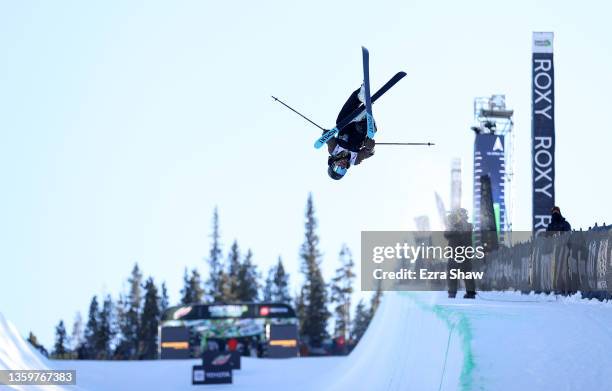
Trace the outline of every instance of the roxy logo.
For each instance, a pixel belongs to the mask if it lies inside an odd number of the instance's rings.
[[[535,115],[541,115],[552,121],[552,89],[553,81],[550,72],[552,68],[552,59],[535,59],[534,61],[536,66],[534,70],[535,74],[534,79],[534,85],[535,99],[533,103],[535,110]]]
[[[534,147],[535,151],[534,158],[534,167],[536,175],[534,179],[534,184],[535,192],[544,194],[549,198],[553,197],[552,193],[553,183],[553,156],[551,152],[552,146],[552,137],[547,137],[541,136],[539,137],[535,137],[535,143]]]

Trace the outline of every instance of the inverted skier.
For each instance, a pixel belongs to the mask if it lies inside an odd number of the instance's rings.
[[[367,121],[364,112],[357,117],[351,122],[340,130],[336,136],[327,141],[328,152],[329,152],[327,173],[333,180],[341,180],[351,166],[360,164],[364,160],[374,155],[374,151],[375,141],[367,137]],[[362,104],[364,104],[365,98],[364,86],[363,85],[351,94],[339,113],[336,124],[345,118]],[[374,128],[376,132],[376,126],[374,123]]]

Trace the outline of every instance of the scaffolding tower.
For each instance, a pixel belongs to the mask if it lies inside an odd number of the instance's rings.
[[[505,95],[493,95],[489,97],[478,97],[474,99],[474,114],[475,124],[470,128],[475,134],[474,154],[473,197],[473,216],[475,239],[480,242],[481,220],[480,177],[487,174],[491,179],[493,200],[496,223],[500,244],[511,238],[506,238],[504,234],[512,230],[512,220],[513,198],[512,192],[513,182],[513,136],[513,110],[506,107]]]

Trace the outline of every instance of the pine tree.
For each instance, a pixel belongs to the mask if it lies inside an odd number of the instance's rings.
[[[319,243],[319,239],[316,233],[317,223],[311,193],[308,198],[306,210],[305,235],[305,240],[301,247],[300,256],[302,260],[302,271],[305,277],[304,285],[302,289],[304,304],[304,310],[301,333],[312,346],[320,346],[323,341],[327,336],[326,326],[330,314],[327,308],[327,288],[322,275],[319,264],[321,255],[318,247]]]
[[[267,277],[266,277],[264,285],[262,292],[264,302],[272,302],[273,300],[273,289],[274,277],[276,266],[272,266],[268,271]]]
[[[336,276],[332,279],[331,296],[331,302],[335,304],[334,309],[335,320],[334,337],[340,337],[347,338],[351,322],[350,318],[351,300],[351,296],[353,292],[353,283],[355,276],[353,270],[354,264],[350,250],[343,244],[339,256],[340,266],[336,271]]]
[[[53,356],[58,359],[62,359],[66,358],[68,351],[67,346],[67,334],[63,320],[60,320],[59,324],[56,326],[55,335],[55,341],[53,353]]]
[[[48,358],[48,352],[44,347],[43,345],[39,343],[37,337],[30,331],[27,341],[36,349],[43,355]]]
[[[117,359],[132,359],[133,350],[132,347],[132,341],[128,341],[127,336],[130,332],[130,322],[127,316],[129,309],[129,301],[124,294],[120,294],[117,301],[116,312],[116,324],[119,334],[117,340],[114,356]]]
[[[380,303],[382,296],[382,282],[380,279],[378,282],[376,291],[373,294],[370,303],[370,310],[369,314],[370,320],[372,319]]]
[[[181,294],[181,304],[186,305],[193,303],[193,297],[194,295],[191,286],[190,276],[189,276],[187,268],[185,267],[184,271],[183,280],[183,287],[180,292]]]
[[[160,314],[163,314],[169,307],[169,298],[166,285],[164,281],[161,286],[160,310]]]
[[[304,330],[304,321],[306,318],[306,309],[304,293],[305,290],[303,286],[295,297],[295,303],[294,305],[296,314],[298,321],[299,331]]]
[[[180,302],[185,305],[202,302],[204,291],[202,287],[202,283],[200,275],[196,268],[193,268],[190,276],[187,273],[187,269],[185,269],[184,276],[184,286],[181,292],[182,297]]]
[[[238,283],[237,286],[236,298],[238,301],[249,302],[257,301],[259,296],[259,276],[256,265],[253,264],[252,259],[252,251],[249,249],[243,261],[239,266],[237,278]]]
[[[72,330],[70,338],[70,349],[74,352],[78,351],[80,347],[83,343],[83,325],[81,313],[77,311],[73,324]]]
[[[124,337],[128,343],[129,352],[132,359],[137,357],[139,344],[138,335],[138,331],[140,327],[139,321],[142,304],[142,280],[143,276],[136,262],[131,273],[131,277],[127,280],[130,286],[130,290],[128,298],[128,307],[126,315],[126,329],[124,333]]]
[[[114,327],[115,323],[114,314],[114,307],[112,299],[108,294],[104,301],[102,310],[98,313],[98,327],[97,332],[94,337],[94,346],[96,354],[95,353],[96,358],[103,359],[107,359],[111,358],[111,343],[114,337],[115,333]]]
[[[157,359],[158,343],[157,339],[158,335],[158,328],[160,320],[160,300],[157,288],[152,277],[149,277],[145,284],[144,290],[145,290],[143,311],[141,316],[140,325],[141,325],[139,338],[141,342],[142,346],[140,355],[140,359]]]
[[[289,274],[285,272],[281,257],[279,256],[277,264],[272,266],[269,270],[268,273],[263,290],[263,300],[267,302],[275,302],[291,304],[292,298],[289,292]]]
[[[222,292],[223,292],[222,285],[224,281],[222,277],[223,271],[221,245],[220,241],[219,222],[218,210],[216,206],[213,213],[213,218],[212,227],[213,231],[211,235],[211,246],[208,260],[209,270],[209,277],[206,282],[207,294],[215,301],[223,301]]]
[[[369,311],[366,307],[362,299],[361,298],[355,309],[355,314],[352,327],[351,334],[351,339],[357,343],[361,338],[364,334],[369,324],[370,318]]]
[[[118,301],[117,310],[117,317],[116,321],[120,334],[116,344],[114,356],[120,359],[136,359],[138,356],[138,350],[139,346],[138,333],[140,326],[140,315],[142,303],[142,274],[136,262],[128,279],[129,290],[127,294],[121,294]]]
[[[277,265],[274,269],[274,272],[272,280],[273,284],[272,293],[272,300],[276,302],[284,303],[289,304],[291,301],[291,297],[289,293],[289,274],[285,272],[281,257],[279,256]]]
[[[88,319],[85,330],[85,359],[91,359],[96,357],[96,339],[99,334],[99,306],[97,296],[93,296],[89,308]]]
[[[239,275],[241,266],[240,261],[240,252],[238,244],[235,239],[231,246],[228,256],[228,260],[227,281],[224,285],[224,290],[223,300],[226,302],[234,302],[238,300],[239,290]]]
[[[214,303],[227,303],[232,301],[230,291],[231,281],[229,275],[223,270],[220,275],[218,280],[219,286],[219,292],[214,297]]]

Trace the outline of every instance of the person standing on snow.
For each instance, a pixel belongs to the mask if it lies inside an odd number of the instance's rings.
[[[364,160],[374,155],[375,140],[367,138],[367,122],[364,108],[364,112],[343,128],[339,130],[337,136],[327,141],[327,145],[329,154],[327,172],[331,179],[338,180],[342,179],[351,166],[360,164]],[[365,100],[364,86],[363,85],[351,94],[339,113],[336,123],[340,122],[361,105]],[[374,128],[376,132],[375,124]]]
[[[449,229],[443,234],[448,241],[448,245],[456,251],[460,248],[472,247],[472,235],[473,227],[468,221],[467,211],[463,208],[460,208],[451,212],[449,216]],[[472,259],[466,259],[460,262],[454,259],[449,259],[447,265],[447,270],[450,275],[450,269],[457,269],[463,272],[471,272],[472,268]],[[476,289],[474,279],[464,279],[464,283],[466,288],[466,293],[463,297],[469,299],[474,299],[476,295]],[[455,298],[457,293],[458,279],[448,278],[448,298]]]

